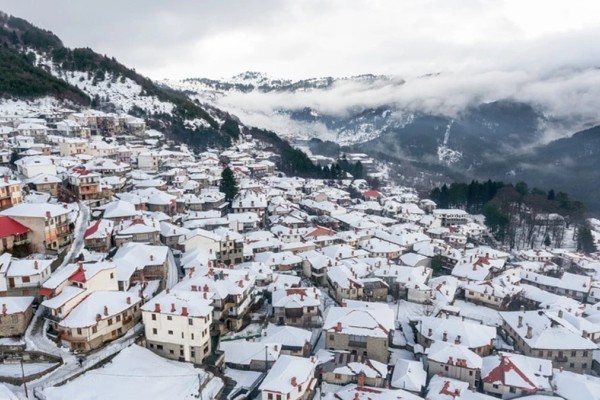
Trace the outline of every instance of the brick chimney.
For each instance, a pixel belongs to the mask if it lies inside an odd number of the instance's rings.
[[[97,322],[101,321],[102,317],[101,314],[97,314],[96,316],[96,320]]]
[[[166,288],[166,294],[169,294],[170,293],[170,289],[168,288]]]
[[[150,261],[154,261],[154,255],[150,255]]]
[[[297,386],[297,379],[294,375],[291,379],[291,384],[294,388],[295,387]]]
[[[195,292],[199,290],[198,289],[196,285],[192,285],[191,287],[191,291]]]
[[[104,315],[107,316],[108,316],[108,307],[106,306],[104,306]]]
[[[206,299],[207,299],[208,295],[207,297],[207,292],[203,292],[203,298]]]
[[[524,316],[520,315],[518,317],[518,328],[521,328],[523,325],[523,317]]]
[[[335,329],[335,332],[341,332],[342,330],[342,324],[341,322],[337,322]]]
[[[160,313],[161,312],[161,308],[159,303],[155,303],[155,310],[153,310],[157,313]]]
[[[51,212],[50,211],[46,211],[45,215],[47,216],[45,217],[49,219],[52,218],[51,216]]]
[[[203,288],[203,290],[204,292],[208,292],[209,288],[207,284],[205,284]]]
[[[182,307],[182,316],[188,316],[188,308],[186,307]]]
[[[357,376],[357,386],[359,387],[363,387],[365,386],[366,376],[363,372],[360,372]]]
[[[129,306],[131,303],[131,298],[129,295],[126,299],[126,302]]]
[[[9,177],[8,176],[4,176],[4,182],[7,183],[9,182]]]
[[[443,333],[443,337],[442,339],[443,341],[447,341],[447,333],[445,330]]]
[[[37,270],[39,269],[39,264],[37,260],[35,260],[34,263],[34,269]]]
[[[173,302],[171,305],[171,311],[173,314],[176,310],[175,304]]]

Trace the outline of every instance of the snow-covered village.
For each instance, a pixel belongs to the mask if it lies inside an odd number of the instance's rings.
[[[593,399],[600,393],[600,254],[577,252],[568,228],[561,249],[536,239],[529,248],[507,249],[492,238],[482,215],[471,215],[461,209],[442,209],[412,188],[397,185],[387,176],[388,166],[363,154],[345,154],[346,159],[363,163],[365,178],[378,178],[378,189],[346,172],[337,179],[311,179],[287,176],[276,169],[281,159],[251,135],[242,135],[227,150],[196,152],[165,138],[160,131],[148,129],[143,118],[88,109],[77,111],[41,103],[29,108],[24,102],[6,102],[0,115],[2,155],[0,291],[2,295],[0,389],[5,398],[72,399],[302,399],[377,400],[400,399]],[[592,227],[600,228],[600,221],[591,220]]]
[[[529,6],[513,0],[444,2],[334,0],[273,2],[228,0],[215,2],[0,0],[0,400],[600,400],[600,90],[600,53],[597,48],[600,7],[554,6],[552,0]]]

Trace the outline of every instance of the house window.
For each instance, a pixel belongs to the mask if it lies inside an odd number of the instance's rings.
[[[184,339],[184,332],[181,333],[181,338]]]
[[[449,370],[449,368],[446,364],[446,366],[444,366],[444,370],[447,371]]]
[[[150,318],[154,321],[156,321],[156,314],[152,314],[152,318]]]
[[[538,355],[540,358],[543,357],[543,352],[541,349],[538,353]]]
[[[23,276],[22,278],[22,282],[25,283],[29,283],[30,281],[30,277],[28,276]]]
[[[169,330],[168,333],[169,335],[173,335],[173,331],[171,330]]]
[[[269,400],[273,400],[273,395],[272,393],[268,393],[267,399]]]
[[[172,320],[172,316],[167,316],[167,320],[171,321]]]
[[[335,379],[341,379],[341,374],[335,374],[334,377],[335,375]]]
[[[191,333],[191,340],[194,340],[194,333]]]
[[[156,346],[157,350],[163,350],[163,345],[158,345]]]
[[[329,335],[329,340],[333,341],[334,339],[334,335],[332,334]]]
[[[119,315],[117,316],[116,317],[116,322],[120,322],[121,320],[121,316]]]
[[[77,333],[78,335],[82,335],[82,329],[81,328],[77,328]]]
[[[587,363],[583,363],[582,365],[582,369],[585,369],[583,370],[587,369]]]
[[[92,333],[97,333],[97,328],[98,327],[94,326],[92,328]]]
[[[569,366],[570,368],[574,368],[575,366],[575,364],[574,363],[570,363]]]
[[[110,273],[110,279],[113,279],[114,277],[114,273]]]
[[[155,336],[157,334],[157,330],[158,329],[154,328],[153,327],[152,332]]]
[[[174,354],[174,350],[169,350],[170,354]]]
[[[473,376],[473,371],[469,371],[469,376]]]
[[[548,357],[552,357],[553,354],[552,351],[548,351],[547,354]]]
[[[188,324],[191,325],[193,325],[193,319],[191,318],[188,319]]]
[[[583,352],[583,357],[587,357],[588,355],[588,351],[586,350],[584,351]]]
[[[109,320],[108,318],[108,322],[107,320],[109,326],[112,325],[113,322],[111,317]]]
[[[516,393],[516,387],[510,387],[509,391],[512,393]]]

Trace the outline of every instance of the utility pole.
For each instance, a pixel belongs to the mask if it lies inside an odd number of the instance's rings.
[[[20,362],[22,374],[22,381],[26,398],[29,398],[25,379],[24,368],[23,364],[23,360],[21,357]]]
[[[199,388],[199,396],[200,400],[203,400],[202,390],[203,388],[203,381],[201,373],[198,374]]]

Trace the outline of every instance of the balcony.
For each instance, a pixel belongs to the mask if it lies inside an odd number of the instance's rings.
[[[285,312],[285,317],[288,318],[302,318],[303,314],[303,312],[302,308],[294,308],[292,309],[286,309]]]

